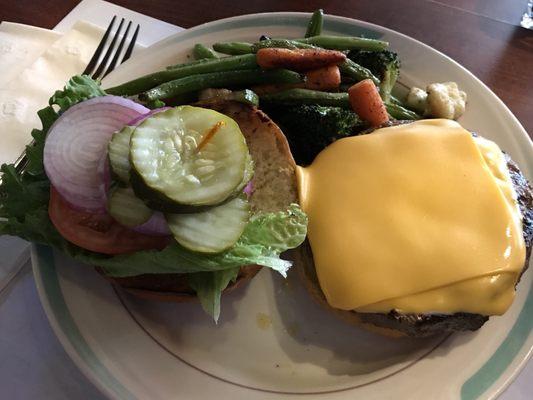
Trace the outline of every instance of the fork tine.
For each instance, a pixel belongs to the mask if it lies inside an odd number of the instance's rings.
[[[134,33],[130,43],[127,49],[121,62],[122,63],[129,59],[131,55],[135,44],[137,39],[138,34],[140,29],[140,25],[137,25],[136,29]]]
[[[86,68],[82,74],[87,75],[91,73],[95,66],[102,52],[107,41],[109,35],[114,25],[116,18],[116,14],[112,19],[107,29],[90,61]]]
[[[106,52],[97,69],[91,76],[92,78],[96,80],[100,78],[105,68],[112,53],[114,52],[115,44],[117,40],[121,33],[122,27],[125,20],[122,18],[118,28]]]
[[[132,23],[133,22],[129,21],[126,30],[111,62],[104,73],[102,74],[102,78],[103,78],[109,73],[114,70],[115,66],[116,66],[123,47],[127,38]]]

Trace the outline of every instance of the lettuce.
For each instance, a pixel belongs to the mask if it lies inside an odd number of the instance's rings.
[[[152,250],[144,251],[104,258],[100,256],[97,260],[92,255],[88,257],[84,253],[72,254],[73,257],[89,263],[99,265],[107,275],[115,277],[126,277],[149,273],[187,273],[217,271],[250,264],[256,264],[271,268],[286,276],[286,271],[291,267],[291,262],[278,258],[281,252],[296,247],[302,243],[306,236],[307,224],[307,217],[297,204],[293,204],[284,212],[268,213],[253,215],[243,233],[235,245],[226,251],[215,254],[198,253],[186,249],[175,242],[160,251]]]
[[[56,91],[49,101],[50,106],[55,105],[59,106],[61,112],[63,112],[72,106],[82,101],[92,98],[106,95],[105,91],[101,89],[99,84],[88,76],[86,75],[78,75],[71,78],[67,83],[64,89]]]
[[[108,257],[83,250],[69,253],[74,258],[87,263],[100,266],[107,276],[124,277],[150,273],[188,273],[189,284],[196,291],[204,310],[217,320],[220,312],[220,295],[242,265],[255,264],[271,268],[284,276],[293,263],[279,258],[281,252],[298,246],[305,240],[307,229],[307,217],[297,204],[291,204],[286,212],[265,213],[253,216],[236,244],[228,250],[217,254],[208,254],[189,251],[175,242],[161,251],[140,251],[135,253]]]
[[[205,311],[217,322],[220,314],[220,305],[221,293],[228,285],[230,281],[236,282],[240,268],[239,267],[208,273],[203,272],[188,274],[188,282],[192,289],[196,291],[202,306]]]
[[[141,251],[125,255],[109,256],[85,250],[65,240],[57,231],[48,217],[48,207],[50,184],[43,167],[43,151],[46,134],[61,112],[84,100],[106,94],[95,81],[86,76],[72,77],[62,91],[56,91],[50,100],[49,106],[38,112],[42,125],[42,130],[33,129],[34,144],[27,147],[28,164],[22,172],[17,172],[14,165],[1,165],[2,181],[0,185],[0,235],[8,234],[21,237],[27,240],[52,246],[82,262],[100,267],[108,276],[123,277],[149,273],[187,273],[189,284],[197,293],[204,309],[217,321],[220,311],[220,296],[231,280],[235,280],[242,265],[255,264],[271,268],[285,276],[292,263],[279,258],[281,252],[299,246],[306,237],[307,218],[298,205],[292,204],[286,211],[258,214],[251,218],[239,240],[232,248],[218,254],[207,254],[192,252],[174,242],[162,251]]]

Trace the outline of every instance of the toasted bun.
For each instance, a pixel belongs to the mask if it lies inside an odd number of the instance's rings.
[[[296,182],[296,166],[285,137],[279,128],[260,109],[235,102],[209,103],[209,107],[218,111],[234,119],[238,124],[245,138],[254,163],[253,192],[250,198],[251,207],[253,212],[269,212],[286,210],[290,204],[298,201]],[[184,302],[198,299],[190,287],[184,274],[145,274],[137,276],[122,278],[106,277],[109,281],[135,296],[147,299],[171,302]],[[248,265],[241,268],[236,282],[231,284],[224,291],[229,292],[246,283],[258,273],[261,267],[256,265]]]
[[[360,313],[353,311],[346,311],[333,308],[328,304],[319,284],[314,265],[312,251],[307,240],[295,253],[295,266],[307,289],[315,300],[340,318],[349,323],[358,325],[368,330],[390,337],[410,336],[415,337],[425,337],[443,333],[478,329],[488,320],[488,316],[468,313],[457,313],[449,315],[435,314],[403,314],[393,311],[387,314],[373,313]],[[523,234],[527,250],[525,262],[522,274],[528,267],[533,241],[533,190],[515,163],[506,155],[507,163],[513,184],[518,196],[518,202],[523,218]]]

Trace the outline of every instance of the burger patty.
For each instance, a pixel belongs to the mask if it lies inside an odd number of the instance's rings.
[[[384,328],[395,329],[407,335],[417,337],[423,337],[446,332],[477,330],[490,318],[484,315],[468,313],[456,313],[451,315],[439,314],[403,314],[396,311],[392,311],[387,314],[373,313],[356,313],[362,322]],[[523,235],[526,247],[526,255],[525,264],[520,277],[528,267],[533,241],[533,191],[527,180],[521,172],[516,164],[509,156],[505,155],[512,182],[518,197],[518,202],[523,219]]]

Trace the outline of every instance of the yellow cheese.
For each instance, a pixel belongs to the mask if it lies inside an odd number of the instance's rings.
[[[467,312],[485,315],[501,315],[507,310],[514,300],[516,277],[515,273],[503,273],[482,277],[478,277],[455,283],[439,288],[398,298],[386,300],[373,304],[357,308],[357,312],[387,312],[394,309],[402,313],[440,313],[449,314],[459,312]]]
[[[515,283],[525,261],[525,247],[516,197],[500,149],[492,142],[476,138],[454,121],[444,120],[424,120],[405,125],[380,129],[369,135],[338,140],[321,152],[310,167],[298,169],[300,201],[309,218],[308,234],[319,282],[329,304],[335,308],[368,312],[386,312],[394,308],[406,312],[472,312],[490,315],[503,313],[513,301]]]

